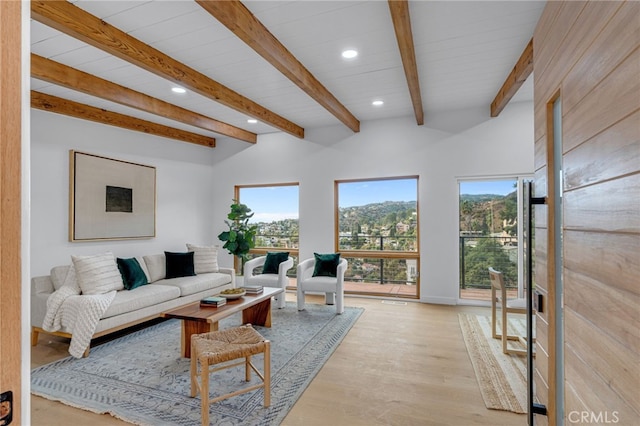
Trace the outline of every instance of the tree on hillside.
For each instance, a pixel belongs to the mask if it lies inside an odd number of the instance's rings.
[[[500,212],[500,218],[505,221],[506,225],[503,229],[510,235],[517,235],[517,200],[516,191],[504,197],[504,208]]]
[[[472,231],[473,217],[474,209],[474,205],[471,201],[467,200],[462,200],[460,204],[460,214],[463,220],[464,224],[464,229],[460,230],[468,231]]]
[[[502,272],[507,286],[512,287],[517,286],[517,265],[511,261],[501,245],[491,238],[480,238],[476,247],[464,247],[465,255],[464,259],[465,265],[464,277],[466,286],[477,286],[490,287],[488,268],[491,267]]]

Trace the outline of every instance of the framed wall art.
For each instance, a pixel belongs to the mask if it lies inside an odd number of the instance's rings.
[[[103,240],[140,239],[155,237],[156,221],[156,171],[155,167],[70,150],[70,192],[69,239],[73,242]]]

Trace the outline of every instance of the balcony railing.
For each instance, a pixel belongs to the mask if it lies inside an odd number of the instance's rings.
[[[339,246],[340,250],[375,250],[398,251],[417,251],[417,236],[394,236],[372,235],[363,234],[351,235],[347,235],[342,232],[339,236]]]
[[[255,236],[256,247],[282,248],[285,249],[299,249],[299,235],[281,234],[259,234]]]
[[[501,237],[485,236],[459,236],[460,250],[460,289],[491,289],[488,271],[489,266],[502,272],[504,277],[507,288],[518,288],[518,244],[516,236]]]
[[[417,282],[417,259],[396,259],[344,257],[348,259],[348,268],[345,274],[345,280],[353,283],[409,285],[415,285]]]

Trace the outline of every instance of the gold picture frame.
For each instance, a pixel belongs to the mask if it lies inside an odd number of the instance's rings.
[[[69,214],[69,241],[74,242],[108,240],[144,239],[154,238],[156,233],[156,167],[70,150],[69,155],[70,179]]]

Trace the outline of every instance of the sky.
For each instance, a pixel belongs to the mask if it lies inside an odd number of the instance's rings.
[[[240,189],[240,201],[248,206],[254,213],[250,223],[269,222],[285,219],[298,219],[299,188],[296,184],[289,186],[253,187]],[[392,180],[345,182],[339,184],[339,201],[340,207],[348,207],[388,201],[415,201],[417,197],[417,179],[394,179]]]
[[[254,211],[254,215],[250,221],[251,223],[264,222],[269,222],[286,219],[298,219],[298,208],[299,204],[298,189],[297,185],[289,186],[256,187],[248,188],[241,188],[240,193],[240,199],[241,203],[245,204]]]
[[[471,195],[482,194],[489,194],[506,195],[513,192],[516,188],[514,186],[517,180],[511,179],[505,180],[477,181],[460,181],[460,194],[467,194]]]
[[[340,207],[348,207],[357,206],[388,201],[417,201],[417,179],[395,179],[393,180],[346,182],[340,183],[339,188],[339,203]]]

